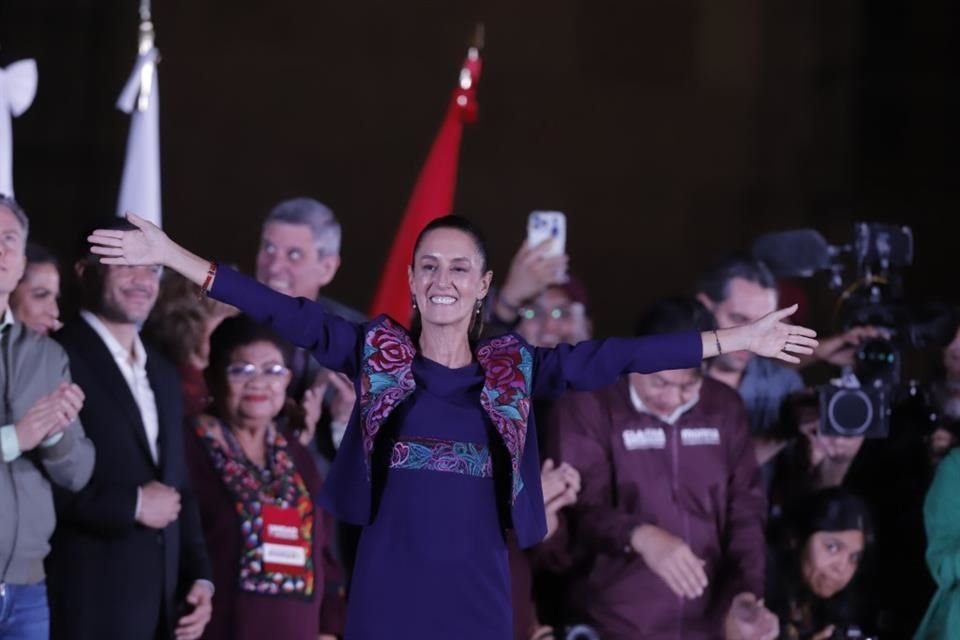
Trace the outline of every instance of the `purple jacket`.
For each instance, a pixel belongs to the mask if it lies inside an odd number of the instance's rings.
[[[558,400],[551,415],[551,434],[547,447],[555,460],[568,462],[582,473],[582,491],[570,514],[576,567],[569,599],[572,608],[597,627],[604,639],[716,638],[721,634],[723,619],[735,594],[746,591],[762,597],[764,582],[764,522],[766,503],[742,402],[737,393],[714,380],[704,380],[698,403],[671,425],[650,414],[637,412],[631,400],[626,376],[615,385],[592,393],[570,393]],[[631,531],[643,524],[655,525],[684,540],[696,555],[705,560],[709,586],[703,597],[693,600],[678,599],[630,548]]]
[[[412,394],[415,388],[412,365],[417,349],[406,330],[387,316],[381,316],[359,325],[325,313],[321,305],[305,299],[288,297],[228,268],[220,267],[209,295],[237,307],[258,321],[269,324],[285,339],[310,351],[322,366],[345,374],[353,380],[359,397],[336,459],[324,484],[321,504],[340,520],[364,526],[372,517],[371,455],[378,431],[397,406]],[[531,408],[532,397],[553,397],[567,390],[589,390],[609,385],[625,372],[649,372],[698,366],[703,354],[700,336],[693,332],[646,338],[592,341],[550,349],[534,348],[513,334],[486,340],[476,346],[475,357],[485,371],[485,384],[478,399],[509,452],[511,465],[510,513],[520,546],[527,547],[541,541],[546,531],[535,423]]]

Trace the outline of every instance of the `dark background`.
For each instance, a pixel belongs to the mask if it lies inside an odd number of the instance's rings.
[[[156,0],[153,7],[159,45],[165,227],[171,235],[196,251],[250,268],[264,212],[280,198],[309,194],[332,206],[344,225],[343,266],[329,293],[354,306],[367,308],[396,224],[445,109],[474,23],[486,23],[485,75],[480,86],[480,121],[464,135],[456,210],[480,222],[491,238],[493,266],[502,272],[524,236],[526,214],[533,208],[566,210],[573,267],[587,281],[599,333],[626,332],[640,306],[663,295],[689,290],[703,268],[766,231],[813,225],[837,243],[848,238],[851,221],[865,219],[909,223],[917,236],[917,262],[908,284],[915,297],[954,296],[957,221],[958,8],[949,0],[865,2],[748,0],[445,2],[369,0],[358,2]],[[114,212],[128,119],[112,107],[136,57],[137,0],[0,0],[0,67],[27,56],[39,60],[40,86],[33,108],[14,122],[16,195],[32,216],[34,238],[69,256],[85,227]]]

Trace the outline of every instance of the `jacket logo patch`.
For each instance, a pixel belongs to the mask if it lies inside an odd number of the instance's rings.
[[[720,444],[720,434],[717,428],[691,428],[681,430],[681,443],[685,446],[707,446]]]
[[[625,448],[629,450],[654,449],[664,449],[666,446],[666,434],[663,429],[655,428],[643,428],[645,429],[628,430],[624,430],[622,435]]]

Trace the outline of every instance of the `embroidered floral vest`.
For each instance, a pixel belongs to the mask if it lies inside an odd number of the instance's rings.
[[[520,473],[520,465],[526,441],[527,427],[531,404],[533,361],[532,350],[514,335],[506,335],[481,343],[475,355],[484,372],[485,379],[479,401],[507,448],[511,459],[512,501],[515,501],[523,486]],[[368,478],[371,471],[371,458],[377,433],[395,408],[413,393],[416,387],[412,367],[416,351],[409,333],[401,326],[390,319],[386,318],[366,332],[360,378],[360,423]]]

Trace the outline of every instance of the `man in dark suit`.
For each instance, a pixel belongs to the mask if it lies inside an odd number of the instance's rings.
[[[157,296],[161,271],[160,267],[107,267],[90,255],[77,263],[85,309],[56,336],[69,355],[73,378],[87,394],[81,418],[98,451],[92,479],[83,492],[57,495],[58,524],[48,565],[51,611],[51,638],[77,640],[114,638],[123,640],[198,639],[211,615],[213,587],[197,508],[189,490],[182,445],[183,404],[176,369],[140,340],[139,327],[150,313]],[[130,228],[126,221],[116,221],[115,228]]]

